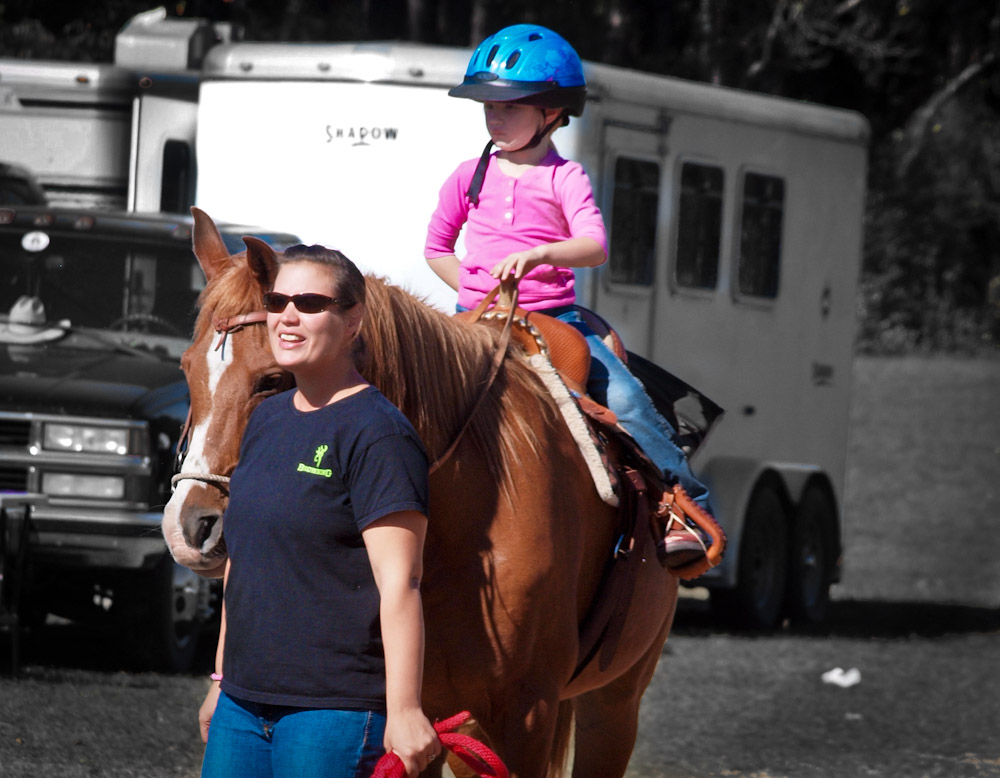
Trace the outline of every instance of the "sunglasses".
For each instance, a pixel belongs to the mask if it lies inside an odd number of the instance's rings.
[[[292,302],[300,313],[312,314],[321,312],[333,304],[343,307],[350,307],[349,301],[338,298],[334,298],[316,293],[307,293],[292,295],[291,296],[275,292],[266,292],[263,296],[263,301],[266,311],[270,313],[282,313],[286,308],[289,302]]]

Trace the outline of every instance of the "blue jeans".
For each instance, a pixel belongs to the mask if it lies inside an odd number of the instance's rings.
[[[632,436],[669,482],[679,482],[691,498],[705,510],[710,512],[708,489],[692,474],[687,457],[677,443],[677,434],[673,427],[656,409],[641,383],[593,330],[586,323],[576,306],[565,306],[546,310],[542,312],[568,323],[584,335],[591,353],[591,364],[587,387],[588,395],[615,413],[620,423]]]
[[[202,765],[201,778],[369,778],[379,758],[384,754],[383,739],[386,720],[383,714],[365,711],[296,708],[261,704],[235,699],[221,692],[209,731],[209,738]]]
[[[544,309],[538,311],[570,324],[584,335],[591,353],[591,364],[587,387],[588,396],[615,413],[621,425],[630,433],[646,454],[663,473],[668,483],[680,483],[691,498],[705,510],[711,513],[708,490],[692,473],[687,457],[676,441],[677,434],[673,427],[656,409],[641,383],[586,323],[575,305]],[[459,311],[469,310],[461,306],[456,306]]]

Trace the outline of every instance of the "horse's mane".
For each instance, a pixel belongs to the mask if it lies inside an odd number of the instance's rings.
[[[357,359],[359,371],[408,417],[422,438],[432,462],[444,454],[463,427],[483,389],[498,346],[499,332],[489,327],[461,322],[427,305],[424,301],[374,275],[366,276],[366,312]],[[558,420],[558,410],[530,367],[524,362],[517,347],[511,347],[484,401],[478,406],[464,434],[475,444],[496,483],[510,484],[517,465],[516,451],[521,444],[537,448],[537,431],[531,426],[526,409],[514,407],[518,397],[523,401],[531,399],[546,421]],[[198,299],[199,311],[195,326],[195,340],[200,340],[217,320],[263,309],[262,293],[248,266],[244,252],[231,257],[229,264],[208,283]],[[249,327],[241,337],[252,337],[257,347],[267,347],[266,331],[261,327]]]
[[[367,309],[362,331],[363,350],[358,361],[362,374],[402,410],[422,436],[432,461],[441,456],[462,429],[485,385],[498,346],[499,332],[489,327],[465,323],[432,308],[420,299],[376,276],[366,277]],[[476,445],[498,483],[508,483],[517,465],[516,451],[519,441],[536,448],[536,431],[528,422],[529,408],[515,408],[516,398],[534,403],[550,421],[559,417],[553,402],[515,347],[511,347],[485,400],[479,405],[465,433]]]

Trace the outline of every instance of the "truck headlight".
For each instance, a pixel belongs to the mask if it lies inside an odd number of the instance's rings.
[[[50,473],[42,473],[42,481],[41,488],[43,493],[55,497],[81,497],[97,499],[119,500],[123,499],[125,492],[125,477],[68,473]]]
[[[44,425],[43,438],[43,448],[50,450],[124,455],[128,453],[129,429],[121,427],[106,427],[64,423],[49,422]]]

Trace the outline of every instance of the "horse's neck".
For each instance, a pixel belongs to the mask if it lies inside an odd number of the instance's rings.
[[[382,322],[381,340],[371,357],[367,377],[410,419],[427,446],[431,457],[441,453],[451,442],[464,423],[484,385],[492,357],[493,341],[488,333],[471,333],[458,323],[423,306],[414,306],[407,321]],[[393,341],[394,347],[386,345]]]

